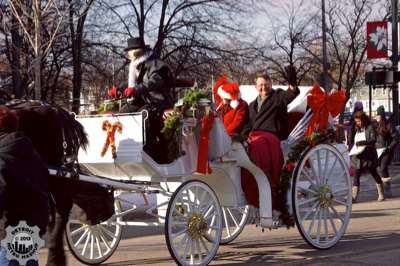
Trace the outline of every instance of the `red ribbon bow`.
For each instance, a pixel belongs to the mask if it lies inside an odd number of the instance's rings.
[[[337,91],[331,94],[326,94],[318,85],[314,85],[314,86],[310,91],[307,100],[308,106],[312,109],[313,113],[311,120],[306,132],[305,136],[311,136],[315,129],[321,132],[325,131],[327,127],[329,114],[333,117],[335,117],[342,111],[344,106],[346,102],[346,95],[344,90]]]
[[[202,124],[200,134],[199,149],[198,153],[197,172],[204,174],[208,172],[209,173],[211,173],[211,170],[208,164],[208,153],[209,139],[209,135],[214,123],[214,116],[209,114],[206,114],[203,118],[202,120]]]

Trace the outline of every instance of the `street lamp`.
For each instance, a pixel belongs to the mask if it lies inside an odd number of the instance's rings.
[[[323,64],[323,84],[322,84],[325,90],[325,91],[329,92],[331,88],[330,87],[330,83],[328,80],[328,67],[327,56],[326,37],[326,31],[325,12],[325,0],[322,0],[322,50],[323,56],[322,60]]]

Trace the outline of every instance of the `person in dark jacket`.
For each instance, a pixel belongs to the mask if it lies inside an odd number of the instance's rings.
[[[17,131],[18,125],[18,119],[16,115],[6,107],[0,107],[0,217],[5,216],[5,227],[9,226],[16,226],[21,221],[26,221],[29,226],[38,226],[40,230],[40,235],[44,235],[49,219],[49,201],[48,172],[47,167],[35,150],[33,145],[27,136]],[[29,260],[28,265],[37,265],[37,263],[32,263]],[[14,260],[9,265],[17,265]]]
[[[383,184],[381,178],[377,172],[378,160],[377,153],[375,148],[376,138],[376,132],[368,116],[362,111],[357,111],[354,115],[354,127],[349,136],[349,142],[353,147],[349,153],[351,160],[352,167],[355,169],[355,173],[352,192],[353,200],[356,203],[360,189],[360,177],[363,169],[367,168],[371,174],[375,181],[378,193],[378,201],[383,201],[385,198],[383,188]]]
[[[288,72],[287,76],[294,76],[289,78],[289,88],[285,91],[281,89],[276,90],[272,89],[272,82],[270,77],[265,73],[259,73],[256,77],[256,87],[259,93],[258,97],[249,105],[249,119],[242,132],[243,135],[247,136],[252,131],[264,131],[272,133],[281,140],[287,139],[288,133],[286,128],[287,124],[287,105],[297,97],[300,92],[296,84],[296,77],[295,70],[288,68],[287,71]]]
[[[164,160],[162,154],[166,154],[159,146],[160,143],[164,142],[160,133],[163,127],[163,112],[174,107],[174,98],[172,84],[173,78],[170,70],[167,64],[160,60],[144,42],[143,38],[130,38],[128,41],[128,46],[125,50],[130,60],[128,86],[124,91],[124,96],[128,99],[128,103],[121,108],[120,113],[126,113],[137,112],[143,110],[147,110],[149,114],[149,121],[146,125],[146,144],[144,148],[149,155],[160,162]],[[157,151],[163,151],[159,155]]]
[[[248,149],[250,158],[255,162],[258,167],[264,171],[268,177],[271,186],[272,198],[272,206],[275,211],[281,211],[283,206],[279,206],[278,187],[280,175],[280,170],[283,166],[284,159],[280,144],[280,140],[287,138],[287,105],[299,95],[299,90],[296,84],[296,72],[294,68],[287,68],[287,75],[289,83],[289,87],[287,91],[281,89],[273,90],[271,78],[265,73],[259,73],[256,77],[256,88],[259,93],[258,97],[249,106],[249,116],[248,121],[241,134],[248,138]],[[258,187],[254,179],[248,171],[242,169],[242,187],[249,204],[258,207]]]
[[[391,179],[388,170],[388,168],[393,158],[394,153],[395,149],[399,143],[400,137],[398,132],[390,121],[386,119],[385,114],[385,110],[383,106],[379,106],[377,110],[377,114],[375,122],[376,129],[377,135],[376,147],[378,155],[379,164],[379,168],[380,174],[384,183],[385,193],[386,197],[392,197],[391,186]]]

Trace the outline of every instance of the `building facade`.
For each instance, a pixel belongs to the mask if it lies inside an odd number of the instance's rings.
[[[388,87],[386,88],[377,88],[374,90],[372,89],[371,111],[374,116],[378,107],[383,105],[387,112],[392,112],[392,90]],[[369,101],[369,86],[363,86],[352,90],[350,94],[350,98],[346,105],[346,111],[352,112],[354,105],[355,101],[361,101],[363,104],[365,113],[369,113],[370,108]]]

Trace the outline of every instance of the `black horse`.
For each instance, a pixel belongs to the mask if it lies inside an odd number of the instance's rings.
[[[19,130],[25,133],[31,140],[44,161],[50,166],[59,167],[73,164],[74,158],[76,158],[80,148],[85,148],[88,144],[87,136],[82,125],[68,112],[60,107],[47,104],[37,101],[17,101],[13,102],[8,102],[6,106],[15,111],[20,121],[20,126]],[[49,176],[49,184],[51,196],[51,214],[50,221],[47,232],[48,234],[48,246],[49,250],[47,266],[61,266],[66,265],[66,262],[63,245],[63,233],[68,220],[73,203],[73,194],[79,184],[74,181],[53,176]]]

